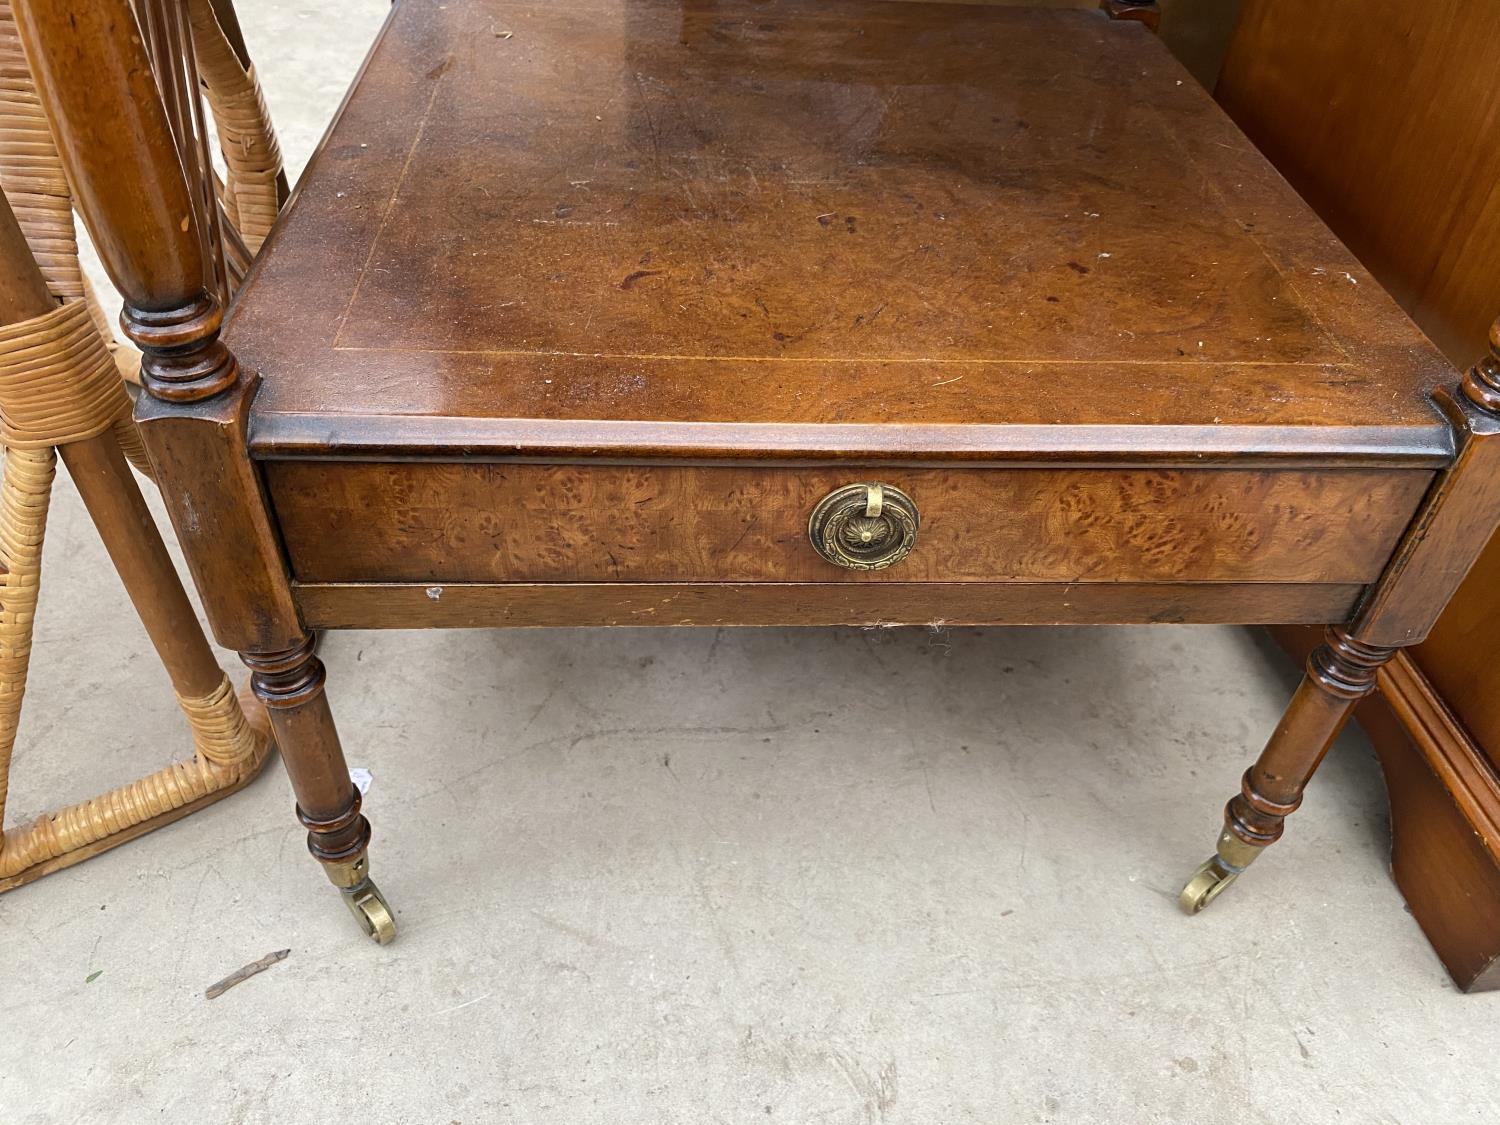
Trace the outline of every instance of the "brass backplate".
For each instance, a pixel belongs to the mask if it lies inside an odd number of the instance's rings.
[[[848,569],[873,571],[886,568],[904,559],[914,548],[920,521],[916,504],[908,495],[891,485],[872,482],[861,482],[844,486],[831,492],[813,509],[808,526],[809,537],[815,549],[826,561]]]

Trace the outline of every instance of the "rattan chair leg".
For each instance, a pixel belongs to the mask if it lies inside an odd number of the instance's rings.
[[[188,9],[199,74],[215,124],[226,169],[220,196],[225,214],[234,225],[251,254],[256,252],[269,232],[280,208],[278,180],[282,173],[282,156],[253,66],[244,65],[222,29],[210,0],[188,0]]]
[[[6,451],[0,474],[0,784],[0,821],[3,825],[11,759],[27,683],[48,510],[59,449],[168,674],[193,735],[195,755],[103,795],[42,816],[0,836],[0,892],[94,855],[235,791],[258,773],[270,751],[269,727],[261,704],[243,705],[215,659],[125,459],[121,438],[138,444],[125,391],[82,297],[59,305],[49,289],[9,205],[0,199],[0,420]]]
[[[240,758],[223,766],[199,756],[172,763],[143,778],[77,804],[44,814],[26,825],[5,830],[0,847],[0,894],[78,863],[188,815],[238,791],[257,776],[269,756],[271,740],[263,706],[248,692],[232,699],[246,726],[246,751]]]

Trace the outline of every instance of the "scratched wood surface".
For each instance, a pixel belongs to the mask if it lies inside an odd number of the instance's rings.
[[[1490,57],[1470,46],[1500,40],[1500,6],[1480,0],[1443,0],[1419,8],[1393,0],[1340,0],[1309,11],[1286,0],[1251,0],[1218,92],[1232,114],[1297,186],[1456,363],[1465,364],[1484,354],[1490,326],[1500,306],[1500,138],[1495,127],[1500,108]],[[1414,660],[1500,770],[1500,663],[1474,656],[1492,650],[1500,625],[1500,537],[1495,537]],[[1339,106],[1337,113],[1298,116],[1292,107],[1312,103]],[[1390,101],[1381,95],[1400,82],[1423,96]]]
[[[1263,582],[1366,583],[1376,578],[1432,477],[1426,472],[1358,471],[1303,472],[1066,470],[891,470],[881,477],[913,497],[923,519],[916,550],[886,571],[854,572],[829,564],[813,551],[806,532],[809,515],[822,496],[850,480],[848,469],[798,469],[311,462],[268,462],[267,480],[295,577],[306,582],[892,581]]]
[[[1302,623],[1346,620],[1364,588],[1360,585],[1233,583],[932,583],[888,582],[875,585],[808,583],[611,583],[599,584],[433,584],[315,583],[297,586],[308,627],[372,629],[617,626],[715,626],[943,624],[1020,625],[1160,623]]]
[[[403,0],[238,305],[227,336],[239,357],[265,377],[251,426],[258,453],[403,446],[405,453],[598,451],[621,426],[636,449],[753,452],[763,443],[810,454],[985,451],[1016,443],[1016,426],[1032,448],[1141,440],[1145,456],[1184,456],[1208,447],[1443,459],[1448,432],[1427,401],[1432,384],[1453,377],[1446,364],[1151,34],[1095,13],[850,0],[685,4],[667,0],[579,0],[575,3]]]

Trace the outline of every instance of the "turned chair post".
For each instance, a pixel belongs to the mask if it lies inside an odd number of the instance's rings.
[[[1181,906],[1192,914],[1206,906],[1283,833],[1285,819],[1299,807],[1308,782],[1361,699],[1375,690],[1382,669],[1400,648],[1422,642],[1500,522],[1500,412],[1500,322],[1492,324],[1488,354],[1467,371],[1456,392],[1439,391],[1438,400],[1453,426],[1457,449],[1453,464],[1442,472],[1378,582],[1371,589],[1351,625],[1330,627],[1324,641],[1308,658],[1305,677],[1259,758],[1244,775],[1241,790],[1225,807],[1225,824],[1215,854],[1199,868],[1180,895]]]
[[[0,404],[6,445],[3,521],[4,544],[3,707],[0,711],[0,820],[29,662],[32,622],[41,575],[41,548],[56,454],[61,455],[158,654],[194,734],[195,755],[110,792],[53,812],[5,833],[0,848],[0,890],[6,890],[86,858],[236,790],[259,772],[269,749],[265,724],[249,719],[210,648],[122,449],[122,439],[136,442],[127,397],[118,380],[117,369],[81,295],[64,302],[50,288],[5,197],[0,194],[0,374]]]
[[[288,573],[246,442],[246,416],[256,385],[218,336],[223,315],[182,161],[130,0],[98,0],[82,7],[65,0],[19,0],[14,15],[81,214],[107,270],[124,299],[122,328],[142,352],[142,397],[136,413],[164,498],[217,639],[240,652],[251,670],[254,691],[266,707],[296,795],[298,816],[309,829],[308,846],[368,931],[382,941],[394,936],[394,924],[367,874],[366,849],[371,832],[350,777],[323,689],[324,673],[293,599]]]

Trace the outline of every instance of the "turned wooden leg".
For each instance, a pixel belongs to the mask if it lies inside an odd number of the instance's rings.
[[[1156,0],[1101,0],[1099,5],[1112,19],[1123,20],[1135,20],[1143,23],[1152,30],[1158,29],[1160,22],[1160,7]]]
[[[1362,643],[1340,627],[1329,628],[1324,642],[1310,656],[1304,678],[1263,752],[1242,778],[1241,792],[1231,799],[1225,809],[1225,824],[1214,855],[1199,868],[1181,892],[1179,903],[1188,914],[1197,913],[1215,899],[1267,847],[1282,836],[1285,819],[1300,806],[1306,786],[1353,711],[1355,703],[1374,689],[1378,669],[1395,653],[1396,648]]]
[[[1401,648],[1423,640],[1500,522],[1500,374],[1500,323],[1491,329],[1489,354],[1471,368],[1455,390],[1440,388],[1433,397],[1454,428],[1455,459],[1437,478],[1378,582],[1367,593],[1351,626],[1333,627],[1308,662],[1307,674],[1260,758],[1245,776],[1241,794],[1230,801],[1216,854],[1197,871],[1179,896],[1182,907],[1193,914],[1208,904],[1268,845],[1280,837],[1285,818],[1298,807],[1307,782],[1360,699],[1373,691],[1380,668]]]
[[[368,874],[369,823],[361,812],[361,796],[351,779],[324,689],[326,670],[314,652],[314,638],[306,635],[296,647],[276,652],[241,654],[251,671],[254,691],[265,705],[296,797],[298,819],[308,830],[308,845],[368,936],[382,945],[394,940],[396,929],[389,907]]]

